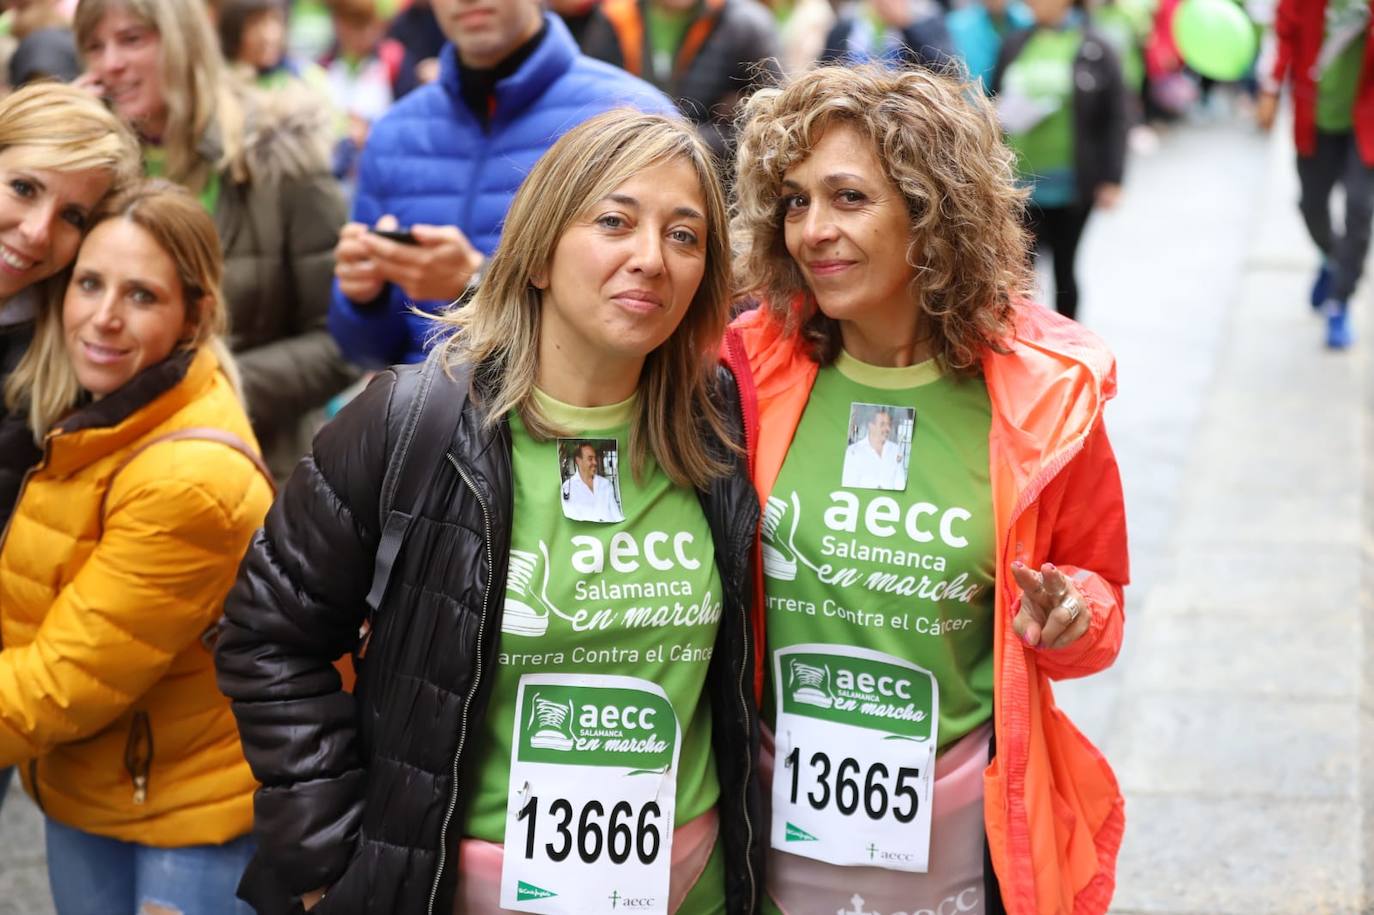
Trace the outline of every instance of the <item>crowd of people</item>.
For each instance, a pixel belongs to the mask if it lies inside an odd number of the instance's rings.
[[[1052,681],[1101,672],[1121,649],[1128,564],[1122,487],[1102,417],[1117,384],[1111,352],[1077,321],[1076,251],[1092,212],[1118,201],[1132,126],[1174,97],[1164,2],[859,0],[763,4],[751,0],[461,0],[219,0],[21,0],[8,13],[11,88],[0,103],[0,762],[44,813],[50,882],[58,914],[641,912],[1106,913],[1126,814],[1111,767],[1055,705]],[[1369,0],[1278,2],[1274,53],[1259,64],[1259,121],[1272,122],[1276,91],[1293,82],[1304,217],[1325,258],[1312,295],[1335,350],[1351,345],[1346,313],[1369,242],[1374,82]],[[1052,260],[1053,307],[1036,302],[1036,249]],[[1346,190],[1345,226],[1334,229],[1327,199],[1338,181]]]

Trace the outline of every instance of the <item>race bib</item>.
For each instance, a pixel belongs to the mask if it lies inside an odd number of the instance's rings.
[[[928,866],[931,829],[931,804],[938,722],[938,683],[928,670],[878,651],[840,645],[802,644],[774,652],[776,703],[776,759],[773,781],[772,847],[788,853],[843,866],[871,866],[924,874]]]
[[[521,677],[517,696],[501,884],[501,907],[511,910],[540,913],[618,912],[627,908],[650,915],[667,912],[676,793],[676,779],[681,733],[675,712],[661,687],[647,680],[620,676],[532,674]]]

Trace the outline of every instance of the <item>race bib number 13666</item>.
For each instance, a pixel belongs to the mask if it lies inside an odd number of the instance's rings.
[[[667,912],[680,730],[674,710],[662,689],[652,682],[628,676],[524,675],[519,686],[509,786],[501,892],[502,908],[537,913],[576,913],[608,911],[631,900],[636,914],[655,915]]]

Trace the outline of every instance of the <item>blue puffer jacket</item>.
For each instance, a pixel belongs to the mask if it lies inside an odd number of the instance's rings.
[[[408,94],[372,128],[362,158],[352,220],[372,225],[384,214],[394,214],[401,224],[457,225],[477,248],[489,256],[497,246],[504,217],[517,188],[540,155],[571,127],[603,111],[623,105],[670,115],[677,111],[669,99],[650,85],[618,69],[582,55],[564,24],[554,14],[546,14],[547,35],[518,71],[496,84],[494,117],[485,131],[461,99],[457,56],[451,43],[442,48],[439,81]],[[342,296],[335,281],[328,328],[350,360],[369,367],[422,361],[431,323],[409,311],[410,301],[398,287],[388,285],[382,302],[359,305]],[[426,311],[436,311],[448,303],[421,299],[413,304]]]

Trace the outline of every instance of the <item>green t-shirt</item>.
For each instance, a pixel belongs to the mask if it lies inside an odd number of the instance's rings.
[[[146,144],[142,147],[144,172],[147,177],[154,178],[164,177],[166,173],[166,152],[162,147]],[[206,211],[213,216],[215,212],[220,194],[221,180],[219,173],[212,170],[205,185],[197,196],[198,200]]]
[[[661,85],[669,81],[674,73],[676,57],[688,30],[699,14],[695,7],[684,10],[665,9],[655,3],[649,3],[646,16],[652,62],[653,80]]]
[[[711,713],[702,691],[721,615],[722,585],[714,558],[713,538],[694,490],[675,485],[652,463],[638,482],[631,473],[627,442],[635,400],[601,408],[576,408],[536,392],[542,411],[556,425],[601,445],[591,488],[569,473],[576,449],[558,440],[535,442],[516,415],[511,418],[514,495],[510,560],[491,700],[477,743],[477,785],[467,811],[463,835],[495,842],[504,842],[513,728],[519,682],[525,674],[594,674],[641,678],[659,684],[679,720],[682,736],[677,775],[677,826],[713,808],[720,790],[711,748]],[[614,523],[569,520],[562,507],[594,504],[577,498],[575,487],[582,484],[599,509],[624,516]],[[620,498],[602,497],[602,489],[618,480]],[[614,454],[604,446],[608,439],[617,442]]]
[[[990,719],[993,706],[993,631],[995,540],[988,449],[991,409],[984,382],[942,374],[933,360],[902,368],[871,367],[842,352],[834,365],[821,369],[764,513],[764,561],[769,651],[810,643],[843,645],[883,652],[927,669],[939,686],[938,745],[941,750]],[[881,454],[870,438],[876,406],[887,406],[889,419]],[[766,720],[773,721],[773,688],[766,695]],[[878,484],[881,488],[861,488],[848,483]]]
[[[1074,89],[1073,65],[1082,41],[1082,32],[1076,25],[1062,28],[1037,28],[1003,76],[1003,95],[1015,97],[1045,113],[1027,129],[1008,128],[1007,143],[1016,152],[1022,181],[1032,188],[1032,199],[1041,206],[1056,207],[1072,204],[1076,200],[1074,147],[1075,139],[1072,98]]]
[[[1365,52],[1370,12],[1367,0],[1329,0],[1326,12],[1325,38],[1318,60],[1320,70],[1314,122],[1319,130],[1336,132],[1348,131],[1354,126],[1353,114]]]

